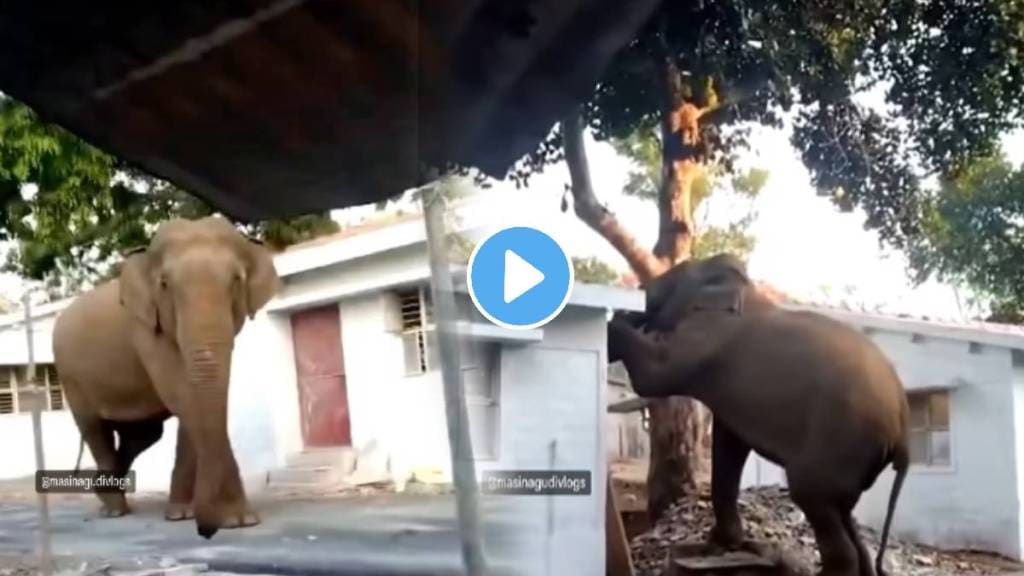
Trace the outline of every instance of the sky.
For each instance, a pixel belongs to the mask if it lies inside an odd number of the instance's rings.
[[[750,154],[741,157],[740,165],[768,169],[771,177],[754,204],[758,215],[750,230],[757,241],[749,262],[750,275],[802,300],[838,304],[841,300],[890,313],[963,320],[980,311],[969,304],[967,292],[932,280],[915,288],[907,276],[903,254],[880,248],[877,233],[865,230],[863,212],[840,213],[827,198],[818,197],[810,183],[810,177],[783,129],[757,128],[754,132]],[[571,255],[578,256],[594,255],[622,270],[628,269],[623,258],[603,239],[575,217],[571,209],[566,214],[559,211],[565,183],[570,180],[564,163],[552,166],[532,181],[528,190],[517,191],[512,183],[501,183],[480,195],[481,210],[494,228],[518,224],[533,225],[551,234]],[[645,246],[653,245],[657,232],[657,212],[654,203],[625,196],[621,192],[631,165],[608,145],[587,138],[587,151],[596,195]],[[713,198],[709,203],[710,223],[725,223],[739,214],[727,199]],[[1017,133],[1003,141],[1008,156],[1017,166],[1024,162],[1024,133]]]
[[[842,300],[888,312],[960,320],[978,311],[968,307],[967,292],[933,281],[914,288],[905,273],[903,255],[880,248],[876,233],[863,229],[863,213],[841,213],[825,198],[816,196],[808,174],[783,129],[757,128],[753,134],[751,152],[740,157],[741,166],[764,168],[770,172],[770,179],[755,203],[757,216],[750,230],[757,241],[749,263],[751,275],[801,299],[818,302],[838,303]],[[569,181],[567,166],[560,162],[533,178],[526,190],[516,190],[512,182],[498,182],[489,190],[478,193],[467,218],[493,228],[527,224],[547,231],[573,256],[595,256],[625,272],[627,264],[607,242],[575,217],[571,209],[563,214],[560,206],[565,184]],[[653,245],[657,231],[657,211],[653,203],[621,194],[631,164],[608,145],[587,137],[587,149],[596,195],[646,247]],[[717,196],[708,203],[708,223],[724,223],[737,215],[737,207]],[[1024,163],[1024,131],[1007,137],[1003,143],[1010,160],[1017,165]],[[16,276],[0,274],[0,295],[12,300],[19,299],[24,285]],[[375,212],[370,205],[333,213],[340,222],[353,222]]]

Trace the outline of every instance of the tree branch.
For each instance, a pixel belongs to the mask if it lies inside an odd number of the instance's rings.
[[[621,224],[610,211],[598,202],[594,193],[584,145],[582,117],[579,108],[568,115],[562,122],[562,128],[566,160],[569,169],[575,212],[580,219],[609,242],[625,259],[641,282],[645,282],[663,273],[665,269],[650,251],[641,247],[635,237],[627,230]]]

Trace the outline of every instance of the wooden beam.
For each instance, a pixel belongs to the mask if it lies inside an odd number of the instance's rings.
[[[615,495],[612,476],[609,472],[606,484],[606,518],[605,522],[606,540],[606,576],[633,576],[634,570],[625,529]]]

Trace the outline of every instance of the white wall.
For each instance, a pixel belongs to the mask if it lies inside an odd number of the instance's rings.
[[[1024,351],[1014,350],[1011,355],[1011,361],[1013,373],[1014,421],[1015,433],[1013,437],[1014,441],[1014,448],[1013,453],[1016,465],[1017,485],[1017,500],[1016,511],[1018,519],[1018,558],[1024,556],[1024,509]]]
[[[22,478],[34,475],[36,470],[31,413],[0,415],[0,438],[4,438],[4,456],[3,463],[0,467],[0,479]],[[42,422],[45,462],[48,469],[73,469],[78,452],[79,438],[77,428],[69,411],[42,412]],[[82,468],[95,466],[87,449],[82,458]]]
[[[393,317],[398,311],[396,299],[386,291],[344,299],[340,304],[342,337],[353,446],[361,452],[375,445],[389,456],[392,475],[401,484],[417,467],[437,468],[447,474],[450,468],[442,387],[439,372],[406,377],[401,337],[391,329],[395,326]]]
[[[1024,406],[1024,378],[1013,379],[1010,349],[993,346],[978,346],[973,354],[967,341],[928,337],[913,343],[911,333],[877,331],[870,335],[894,364],[908,392],[930,388],[950,388],[951,466],[942,470],[913,466],[904,486],[893,522],[893,534],[910,540],[942,547],[986,549],[1016,557],[1021,557],[1020,502],[1022,475],[1017,471],[1024,461],[1018,458],[1024,443],[1017,440],[1024,429],[1017,422],[1023,412],[1016,406]],[[881,474],[873,487],[863,497],[855,512],[860,522],[879,528],[883,522],[893,479],[891,467]],[[785,484],[785,474],[777,467],[758,458],[751,458],[744,472],[744,486]]]
[[[284,465],[288,455],[302,449],[298,394],[289,316],[262,312],[247,324],[236,340],[232,363],[232,372],[229,400],[229,434],[239,468],[248,492],[258,491],[265,486],[267,474],[270,470]]]
[[[516,508],[522,515],[518,529],[524,551],[522,555],[524,574],[601,574],[604,570],[605,555],[604,513],[607,467],[606,451],[602,424],[606,405],[605,319],[603,310],[570,307],[544,328],[544,339],[542,343],[504,347],[501,352],[501,427],[500,454],[498,462],[478,464],[478,469],[559,469],[592,470],[591,493],[587,496],[520,496]]]
[[[0,326],[0,365],[26,365],[28,361],[27,340],[23,323],[19,322],[13,325]],[[33,339],[35,360],[39,363],[53,363],[52,344],[52,333],[56,315],[51,313],[35,318],[33,322]]]

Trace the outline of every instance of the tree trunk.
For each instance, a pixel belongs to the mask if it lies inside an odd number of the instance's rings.
[[[704,112],[692,102],[686,102],[682,95],[680,74],[673,62],[667,60],[665,64],[665,104],[662,123],[662,180],[659,195],[659,235],[653,252],[666,269],[691,258],[696,232],[693,218],[692,199],[693,185],[704,170],[697,157],[700,144],[700,118]],[[648,499],[648,512],[652,521],[657,521],[676,500],[688,493],[695,492],[708,483],[710,477],[711,417],[705,406],[695,399],[684,396],[653,400],[649,405],[650,417],[650,463],[647,481]]]
[[[563,134],[567,163],[569,167],[576,214],[617,249],[627,261],[641,282],[645,283],[691,257],[695,234],[692,205],[692,187],[704,169],[698,158],[700,139],[699,120],[705,111],[683,98],[679,71],[671,61],[665,60],[665,104],[662,126],[663,143],[661,188],[659,192],[659,236],[652,251],[645,250],[609,211],[597,201],[592,188],[583,143],[583,125],[579,112],[570,115],[563,123]],[[651,445],[650,463],[647,481],[648,511],[652,521],[657,521],[677,499],[706,485],[710,476],[711,418],[706,408],[696,400],[681,397],[654,400],[649,404]]]

